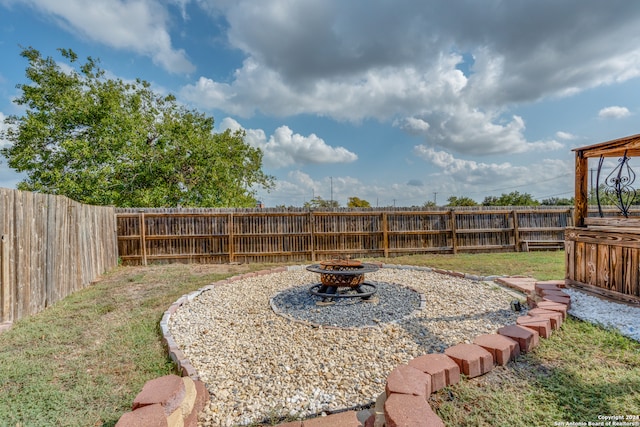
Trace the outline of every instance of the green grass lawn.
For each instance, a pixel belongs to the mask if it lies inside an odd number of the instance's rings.
[[[113,426],[124,412],[128,411],[135,396],[147,380],[170,373],[175,369],[162,346],[159,322],[166,308],[182,295],[215,281],[238,273],[265,268],[265,265],[215,266],[175,264],[145,267],[120,267],[106,275],[98,283],[69,297],[41,313],[16,323],[12,329],[0,335],[0,426]],[[465,381],[441,391],[431,397],[431,405],[449,426],[549,426],[558,421],[597,421],[597,415],[625,415],[640,414],[640,343],[575,319],[569,319],[561,330],[543,342],[533,353],[523,356],[506,368],[497,368],[485,376]],[[480,275],[528,275],[542,280],[564,278],[564,252],[410,256],[385,260],[392,263],[428,266]]]
[[[382,260],[388,263],[432,267],[484,276],[499,275],[521,275],[534,277],[540,280],[564,279],[565,274],[564,251],[558,251],[554,252],[544,251],[524,253],[522,252],[494,253],[462,254],[453,255],[437,254],[403,256]]]
[[[457,385],[441,391],[431,397],[431,405],[449,426],[553,426],[557,422],[599,422],[599,415],[618,415],[637,414],[640,410],[640,344],[617,334],[575,319],[569,319],[563,325],[562,330],[554,332],[551,338],[544,340],[534,352],[521,357],[504,368],[498,367],[485,376],[463,381]]]

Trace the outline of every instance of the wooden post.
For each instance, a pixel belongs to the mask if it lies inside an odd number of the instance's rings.
[[[312,211],[309,211],[309,214],[308,219],[309,217],[310,240],[309,245],[310,243],[311,257],[311,261],[314,262],[316,261],[315,240],[315,219]]]
[[[1,252],[0,259],[1,264],[0,277],[1,296],[2,298],[2,311],[0,317],[0,322],[12,321],[12,314],[11,287],[9,281],[9,240],[7,235],[1,235],[1,244],[0,248]]]
[[[146,242],[146,229],[145,216],[144,211],[141,211],[139,216],[140,236],[142,263],[145,267],[147,265]]]
[[[234,247],[234,238],[233,227],[234,229],[233,213],[228,214],[228,243],[229,257],[229,261],[230,263],[235,262]]]
[[[515,252],[520,252],[521,250],[519,227],[518,214],[515,208],[512,212],[513,218],[514,230],[514,234]]]
[[[450,212],[451,227],[452,239],[452,250],[453,254],[457,254],[457,242],[456,221],[456,215],[454,210],[452,209]]]
[[[76,291],[82,289],[82,260],[83,254],[80,253],[81,230],[83,226],[80,220],[81,218],[80,205],[76,206],[75,202],[71,201],[68,209],[71,227],[69,249],[71,254],[73,254],[71,258],[74,262],[73,273],[73,284],[71,289],[71,293]]]
[[[25,266],[28,256],[24,254],[29,250],[24,246],[29,242],[28,237],[30,232],[28,229],[28,224],[25,220],[24,193],[20,191],[16,197],[15,203],[14,220],[14,236],[17,236],[16,243],[13,250],[15,251],[14,259],[15,271],[15,278],[17,290],[15,294],[15,315],[18,320],[28,315],[29,297],[30,293],[29,291],[30,283],[28,275],[28,264]]]
[[[51,306],[56,300],[57,290],[59,286],[56,273],[57,269],[56,264],[60,262],[56,255],[60,249],[61,244],[58,239],[58,227],[56,222],[59,217],[57,210],[57,196],[53,195],[48,195],[47,212],[47,234],[46,273],[47,281],[45,301],[45,306]]]
[[[576,278],[575,273],[576,275],[575,268],[575,244],[576,244],[575,240],[569,240],[565,238],[565,279],[570,279],[575,280]]]
[[[584,221],[588,214],[588,159],[582,151],[576,151],[575,160],[575,200],[574,223],[574,227],[585,227],[585,221]]]
[[[574,226],[575,222],[574,223],[575,215],[575,206],[574,208],[573,206],[569,208],[568,213],[569,218],[568,216],[567,226],[570,227]]]
[[[386,211],[382,213],[382,219],[383,237],[383,241],[384,257],[387,258],[389,257],[389,251],[388,230],[388,216]]]

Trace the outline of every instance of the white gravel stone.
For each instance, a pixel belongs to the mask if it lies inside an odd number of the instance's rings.
[[[361,329],[345,329],[320,327],[292,321],[273,312],[269,302],[270,298],[283,289],[318,282],[318,275],[302,269],[239,280],[206,291],[182,305],[169,319],[169,329],[175,340],[207,386],[211,394],[210,402],[201,419],[201,425],[232,426],[258,422],[273,416],[305,416],[370,404],[384,389],[386,377],[393,368],[423,354],[442,351],[447,347],[460,343],[469,343],[479,334],[492,333],[502,326],[515,323],[516,317],[523,314],[511,312],[510,303],[515,297],[493,283],[473,281],[423,270],[385,268],[367,275],[367,279],[410,286],[426,296],[425,308],[400,321]]]
[[[600,325],[606,328],[616,329],[623,335],[638,341],[640,341],[640,307],[636,307],[610,301],[573,289],[563,290],[571,296],[571,306],[569,314],[583,320]]]

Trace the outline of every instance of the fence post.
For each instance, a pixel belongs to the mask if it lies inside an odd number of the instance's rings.
[[[386,211],[385,210],[382,214],[383,239],[384,257],[387,258],[389,257],[389,251],[388,230],[388,215]]]
[[[457,242],[456,215],[454,210],[452,209],[450,212],[451,227],[452,235],[452,253],[455,254],[457,253]]]
[[[521,250],[520,234],[519,227],[519,223],[518,214],[517,210],[514,209],[512,212],[513,218],[514,230],[514,234],[515,252],[520,252]]]
[[[309,211],[309,217],[308,215],[309,221],[310,239],[311,261],[314,262],[316,261],[315,244],[315,219],[312,211]]]
[[[12,321],[12,314],[11,287],[9,281],[9,255],[8,248],[9,244],[7,235],[2,235],[0,249],[1,253],[0,257],[1,267],[0,273],[2,306],[2,311],[0,314],[0,322]]]
[[[140,233],[140,237],[142,257],[142,265],[147,266],[146,242],[146,229],[145,216],[144,211],[140,211],[139,217]]]
[[[575,213],[575,209],[574,207],[570,207],[568,211],[568,214],[569,216],[567,220],[567,226],[571,227],[575,225],[574,223]]]
[[[228,214],[228,239],[229,259],[229,263],[231,263],[235,261],[234,249],[234,240],[233,227],[234,229],[233,213]]]

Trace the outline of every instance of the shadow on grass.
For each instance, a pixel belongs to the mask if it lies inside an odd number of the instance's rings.
[[[637,414],[640,409],[640,380],[619,372],[612,372],[594,379],[586,379],[572,368],[553,368],[549,375],[540,375],[539,371],[536,379],[533,384],[545,394],[550,405],[554,405],[557,413],[562,414],[562,418],[556,421],[593,422],[602,421],[601,416]]]
[[[568,415],[561,421],[572,421],[595,422],[600,421],[597,416],[640,414],[640,343],[623,336],[616,331],[610,330],[570,317],[561,330],[556,332],[540,349],[529,356],[534,379],[533,385],[544,393],[558,412]]]

